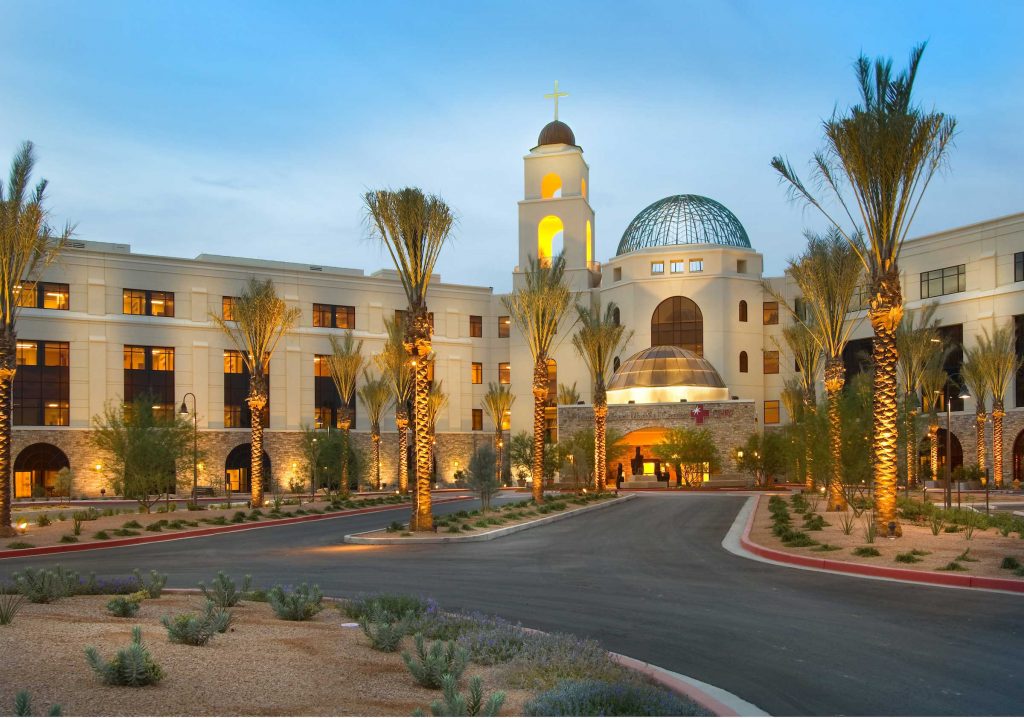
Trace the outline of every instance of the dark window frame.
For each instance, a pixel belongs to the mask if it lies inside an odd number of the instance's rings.
[[[130,406],[135,399],[144,395],[152,396],[159,411],[168,417],[176,411],[175,382],[175,347],[132,345],[125,344],[123,348],[123,356],[127,356],[130,351],[137,358],[140,352],[143,360],[143,368],[123,368],[123,402]],[[171,369],[154,369],[154,350],[169,352]]]
[[[959,293],[966,291],[966,264],[960,264],[920,273],[920,298],[925,299]]]
[[[14,426],[69,426],[70,402],[70,342],[18,339],[16,351],[17,370],[14,377],[12,395],[12,422]],[[29,358],[28,349],[31,344],[31,364]]]
[[[469,336],[472,338],[483,338],[483,317],[480,315],[469,315]]]
[[[779,321],[779,303],[776,301],[763,301],[763,312],[762,321],[764,326],[778,325]]]
[[[175,292],[159,290],[147,290],[124,288],[122,292],[122,313],[131,316],[151,316],[163,318],[175,318]],[[153,314],[154,298],[157,304],[162,302],[164,307],[163,314]],[[125,311],[129,297],[130,293],[133,311]],[[134,311],[134,306],[137,302],[141,302],[140,311]]]
[[[313,303],[313,327],[320,328],[355,329],[356,313],[355,307],[350,305],[337,305],[321,303]]]
[[[471,423],[472,421],[471,430],[474,431],[483,431],[483,410],[478,408],[473,408],[471,415]]]
[[[658,304],[651,316],[651,346],[667,345],[679,347],[693,352],[699,356],[703,356],[703,315],[699,306],[691,299],[680,294],[666,299]]]
[[[506,315],[498,316],[498,338],[509,338],[510,334],[510,329],[511,323],[510,316]]]
[[[780,352],[777,350],[763,350],[763,373],[766,375],[775,374],[779,374],[780,366]]]

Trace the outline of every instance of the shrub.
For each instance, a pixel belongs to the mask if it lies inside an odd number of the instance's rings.
[[[915,549],[911,549],[910,553],[915,556],[923,556],[930,555],[931,552],[918,549],[914,548]]]
[[[179,614],[175,616],[162,616],[161,622],[168,632],[168,639],[173,643],[197,646],[205,645],[218,633],[225,633],[232,620],[232,613],[225,609],[219,608],[208,600],[205,605],[204,613],[201,615],[190,612]]]
[[[413,613],[408,613],[398,619],[378,607],[374,607],[370,612],[360,617],[359,624],[374,649],[383,652],[395,652],[404,636],[408,633],[409,627],[414,619]]]
[[[803,527],[805,530],[812,531],[816,531],[821,530],[825,527],[831,525],[823,519],[825,518],[819,514],[815,514],[805,520]]]
[[[911,552],[904,552],[896,555],[895,560],[900,563],[905,563],[909,564],[916,563],[923,560]]]
[[[128,521],[123,524],[121,528],[126,529],[141,529],[142,525],[138,521],[133,519]]]
[[[857,556],[864,557],[873,557],[880,556],[880,552],[874,547],[866,546],[868,547],[858,547],[853,549],[852,553]]]
[[[24,605],[26,597],[19,593],[0,593],[0,625],[9,625]]]
[[[864,526],[864,537],[866,543],[874,543],[877,533],[877,527],[873,515],[869,515],[865,517]]]
[[[929,514],[928,519],[929,527],[933,536],[937,536],[941,532],[942,532],[945,525],[942,514],[934,510]]]
[[[38,527],[44,527],[48,526],[52,523],[47,513],[44,512],[38,515],[36,521]]]
[[[107,531],[102,530],[97,532],[92,537],[97,540],[109,540],[110,536]]]
[[[943,571],[965,571],[967,570],[963,565],[958,562],[954,560],[955,561],[951,561],[945,565],[937,568],[936,570]]]
[[[168,523],[168,521],[164,519],[160,519],[145,526],[145,530],[151,532],[161,532]]]
[[[22,691],[16,694],[15,698],[13,716],[33,716],[33,710],[30,695],[27,691]],[[48,710],[46,715],[51,716],[62,716],[62,709],[59,704],[52,704]]]
[[[289,593],[279,585],[275,586],[267,593],[268,601],[272,609],[277,617],[284,620],[297,621],[309,620],[323,609],[322,600],[323,596],[317,584],[311,587],[304,582]]]
[[[407,594],[376,594],[347,601],[340,607],[346,615],[354,619],[358,620],[372,611],[377,610],[389,616],[389,620],[396,620],[410,613],[417,618],[430,611],[436,610],[436,606],[430,600]]]
[[[789,540],[783,542],[784,545],[788,547],[804,547],[815,546],[820,543],[801,532],[795,532],[795,535]]]
[[[385,530],[389,533],[394,533],[404,531],[406,527],[403,523],[396,521],[392,521]]]
[[[442,683],[443,700],[435,700],[430,707],[433,716],[498,716],[506,697],[504,692],[498,691],[485,698],[482,679],[478,676],[471,678],[469,684],[469,693],[464,695],[458,692],[456,679],[449,675],[443,675]]]
[[[954,523],[944,527],[943,532],[946,533],[955,533],[959,532],[960,528],[959,524]]]
[[[456,534],[461,533],[461,529],[456,525],[452,524],[447,526],[446,533]]]
[[[83,520],[81,517],[81,512],[74,512],[72,519],[73,526],[72,527],[72,532],[75,537],[80,536],[81,532],[82,524]]]
[[[829,552],[833,551],[840,550],[841,547],[826,543],[815,547],[811,550],[821,552]]]
[[[204,596],[215,605],[221,608],[229,608],[238,605],[251,586],[251,576],[245,576],[241,590],[238,590],[233,580],[220,570],[208,589],[203,581],[198,584]]]
[[[15,541],[7,544],[7,548],[14,549],[18,549],[33,548],[34,544],[22,541]]]
[[[128,596],[118,596],[107,602],[106,607],[109,613],[117,617],[125,618],[134,617],[137,613],[141,604],[141,598],[137,597],[137,594],[132,594]]]
[[[74,535],[69,534],[65,534],[60,538],[59,543],[69,544],[70,543],[76,543],[80,540]]]
[[[491,665],[509,662],[521,652],[527,641],[527,634],[522,628],[501,619],[480,617],[475,624],[462,631],[457,637],[458,644],[467,650],[472,661],[482,665]]]
[[[73,594],[79,582],[78,574],[64,569],[59,565],[53,570],[42,569],[37,571],[31,568],[26,569],[13,575],[18,591],[31,603],[49,603]]]
[[[85,652],[88,663],[105,684],[136,687],[155,684],[164,676],[161,668],[157,665],[141,640],[141,628],[137,626],[132,629],[132,643],[127,647],[119,650],[112,661],[108,662],[102,659],[94,647],[88,647]]]
[[[114,536],[125,537],[139,536],[141,532],[132,529],[120,528],[121,529],[116,529],[111,532]]]
[[[840,526],[844,535],[851,535],[855,526],[855,517],[853,513],[849,511],[845,511],[840,518]]]
[[[526,716],[700,716],[709,715],[705,710],[696,704],[664,689],[636,682],[609,682],[598,680],[574,680],[566,681],[528,701],[523,709]]]
[[[135,568],[133,575],[141,588],[146,593],[148,598],[156,599],[160,598],[167,581],[167,574],[161,574],[154,570],[150,571],[149,580],[144,579],[139,570]]]
[[[614,683],[630,680],[633,674],[612,660],[606,651],[595,641],[564,634],[527,634],[522,651],[505,668],[505,680],[509,686],[534,690],[548,690],[565,680],[600,680]]]
[[[1014,557],[1008,556],[1003,558],[999,568],[1003,569],[1010,570],[1015,570],[1021,568],[1019,560]]]
[[[441,688],[443,676],[448,675],[457,681],[464,671],[468,662],[468,651],[452,641],[434,641],[427,650],[423,635],[419,633],[414,637],[417,656],[413,657],[407,650],[402,653],[403,660],[410,673],[419,684],[427,688]]]

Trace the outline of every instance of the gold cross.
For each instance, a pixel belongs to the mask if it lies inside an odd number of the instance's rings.
[[[544,94],[545,99],[554,99],[554,119],[558,121],[558,102],[560,97],[564,97],[570,94],[566,92],[559,92],[559,87],[557,79],[554,83],[554,92],[549,94]]]

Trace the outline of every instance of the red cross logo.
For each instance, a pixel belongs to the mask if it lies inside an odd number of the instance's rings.
[[[706,410],[703,404],[698,404],[697,407],[691,410],[691,414],[694,418],[697,425],[701,425],[704,423],[704,419],[710,416],[710,412]]]

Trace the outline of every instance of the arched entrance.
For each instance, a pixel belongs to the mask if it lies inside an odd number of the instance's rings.
[[[663,481],[662,485],[678,485],[679,479],[668,464],[654,454],[653,447],[662,442],[667,430],[662,427],[646,427],[628,433],[617,442],[615,447],[608,446],[608,464],[607,475],[610,483],[620,481],[634,483],[639,479],[652,482]]]
[[[920,477],[941,481],[945,479],[946,455],[946,432],[945,428],[938,428],[938,477],[930,477],[930,444],[928,436],[924,436],[919,445],[919,457]],[[950,443],[952,460],[950,466],[951,473],[963,466],[963,452],[961,444],[956,435],[951,433],[951,439]]]
[[[225,464],[225,483],[233,492],[251,492],[251,444],[247,443],[236,446],[228,455]],[[267,452],[263,451],[262,455],[264,483],[264,490],[270,490],[271,482],[271,463]]]
[[[1017,436],[1013,444],[1012,459],[1012,480],[1024,482],[1024,429]]]
[[[52,444],[44,443],[37,443],[28,446],[20,452],[14,462],[15,498],[45,497],[54,495],[58,472],[64,468],[70,468],[69,460],[62,450]]]

